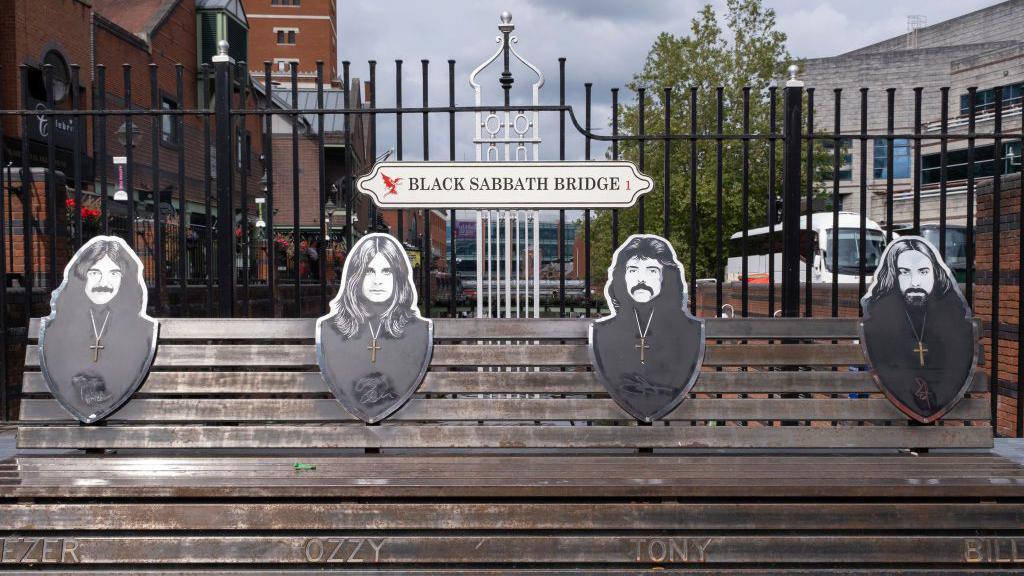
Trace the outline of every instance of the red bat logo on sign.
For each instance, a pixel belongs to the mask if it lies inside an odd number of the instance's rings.
[[[387,189],[384,195],[385,197],[389,195],[397,195],[397,187],[398,183],[403,179],[401,178],[396,178],[394,179],[390,178],[383,173],[381,173],[382,178]]]

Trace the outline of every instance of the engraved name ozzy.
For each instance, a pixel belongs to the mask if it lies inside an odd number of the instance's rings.
[[[306,540],[303,550],[305,561],[316,563],[348,563],[379,562],[381,558],[381,551],[387,538],[351,538],[327,537],[325,538],[310,538]]]

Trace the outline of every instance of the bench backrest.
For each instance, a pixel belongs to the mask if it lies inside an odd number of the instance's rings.
[[[429,372],[413,399],[382,423],[368,426],[349,415],[327,390],[316,365],[312,319],[162,319],[158,349],[151,374],[129,402],[99,425],[79,426],[49,394],[39,369],[38,320],[31,323],[17,445],[22,448],[138,449],[302,449],[319,448],[540,449],[579,450],[698,448],[706,449],[787,448],[987,448],[993,444],[985,372],[979,369],[969,396],[936,425],[914,426],[878,390],[869,373],[859,344],[856,319],[707,319],[705,368],[687,400],[654,425],[639,425],[611,400],[590,368],[586,339],[589,320],[533,319],[435,319],[435,346]]]

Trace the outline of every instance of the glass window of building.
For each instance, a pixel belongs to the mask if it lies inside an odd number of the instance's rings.
[[[967,179],[968,173],[968,149],[963,149],[948,151],[946,157],[946,182],[962,181]],[[992,145],[974,147],[974,166],[973,173],[975,178],[991,177],[995,174],[994,159],[994,149]],[[940,183],[942,174],[942,160],[940,152],[922,156],[921,181],[923,185]],[[1003,143],[1003,152],[1001,162],[1001,175],[1021,172],[1021,147],[1020,142]]]
[[[895,138],[893,142],[893,179],[909,178],[911,173],[911,141],[907,139]],[[888,139],[874,139],[874,153],[873,170],[875,179],[887,179]]]
[[[839,180],[846,182],[852,181],[852,152],[853,142],[852,138],[839,138],[840,155]],[[829,159],[826,166],[822,166],[818,173],[818,181],[833,181],[833,164],[835,144],[835,140],[824,136],[820,143],[823,153],[827,155]]]

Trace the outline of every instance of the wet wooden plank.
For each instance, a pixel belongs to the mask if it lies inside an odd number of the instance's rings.
[[[188,399],[133,399],[105,420],[112,422],[308,422],[356,421],[337,401],[330,399]],[[609,420],[632,421],[630,416],[611,400],[603,399],[549,398],[429,399],[415,398],[388,418],[388,422],[407,421],[591,421]],[[907,418],[888,400],[883,398],[801,399],[770,399],[756,398],[696,399],[687,400],[661,420],[676,421],[741,420],[871,421],[876,420],[905,422]],[[74,419],[53,399],[26,399],[21,402],[21,420],[28,422],[69,422]],[[963,420],[986,420],[991,415],[988,400],[980,399],[964,399],[944,417],[944,421]]]
[[[592,563],[655,564],[695,563],[720,564],[822,563],[839,564],[965,564],[996,561],[989,551],[990,543],[1001,542],[1006,554],[1024,539],[1012,532],[985,536],[963,535],[924,536],[895,534],[873,535],[726,535],[699,532],[676,536],[636,532],[608,535],[398,535],[366,533],[264,535],[140,536],[64,534],[51,551],[62,562],[79,564],[164,563],[199,564],[339,564],[352,562],[382,564],[412,563],[427,564],[488,564],[515,563],[579,565]],[[33,546],[32,537],[11,537],[4,541],[5,548],[18,557]]]
[[[153,364],[155,368],[174,367],[282,367],[291,368],[316,366],[315,346],[288,344],[220,344],[210,345],[160,344]],[[705,353],[704,366],[776,366],[795,365],[840,366],[864,364],[865,360],[860,346],[855,344],[834,344],[770,345],[764,344],[724,345],[708,346]],[[436,345],[433,350],[431,367],[495,366],[590,366],[589,348],[585,345],[528,345],[514,346]],[[39,349],[37,345],[28,345],[26,349],[26,367],[39,367]]]
[[[286,394],[330,394],[319,372],[156,372],[150,374],[137,395]],[[723,372],[707,371],[700,376],[693,389],[694,393],[760,394],[775,393],[880,393],[868,372],[796,371],[759,371]],[[435,394],[484,393],[578,394],[607,394],[594,372],[454,372],[430,371],[417,391]],[[23,394],[49,394],[46,384],[40,372],[25,372],[23,379]],[[988,392],[987,373],[980,370],[975,372],[973,393]]]
[[[209,319],[161,318],[161,340],[292,340],[313,339],[315,332],[315,319],[259,319],[219,318],[213,323]],[[586,339],[592,319],[433,319],[435,337],[442,340],[491,339]],[[705,321],[707,338],[726,339],[803,338],[826,339],[858,339],[857,320],[844,318],[738,318],[730,319],[709,318]],[[29,339],[38,339],[38,318],[33,318],[30,323]]]
[[[29,504],[0,504],[0,516],[8,530],[349,530],[570,530],[584,528],[591,530],[873,530],[881,526],[894,530],[1017,530],[1024,524],[1024,504],[1020,503],[803,503],[600,503],[573,504],[559,503],[430,503],[317,503],[243,503]]]
[[[933,448],[992,448],[992,429],[986,426],[966,427],[939,426],[895,427],[844,426],[838,427],[766,427],[706,426],[695,427],[579,426],[492,426],[384,425],[378,426],[344,425],[193,426],[189,425],[88,427],[72,426],[19,427],[18,446],[24,448],[351,448],[373,447],[378,448],[634,448],[640,446],[659,448]]]

